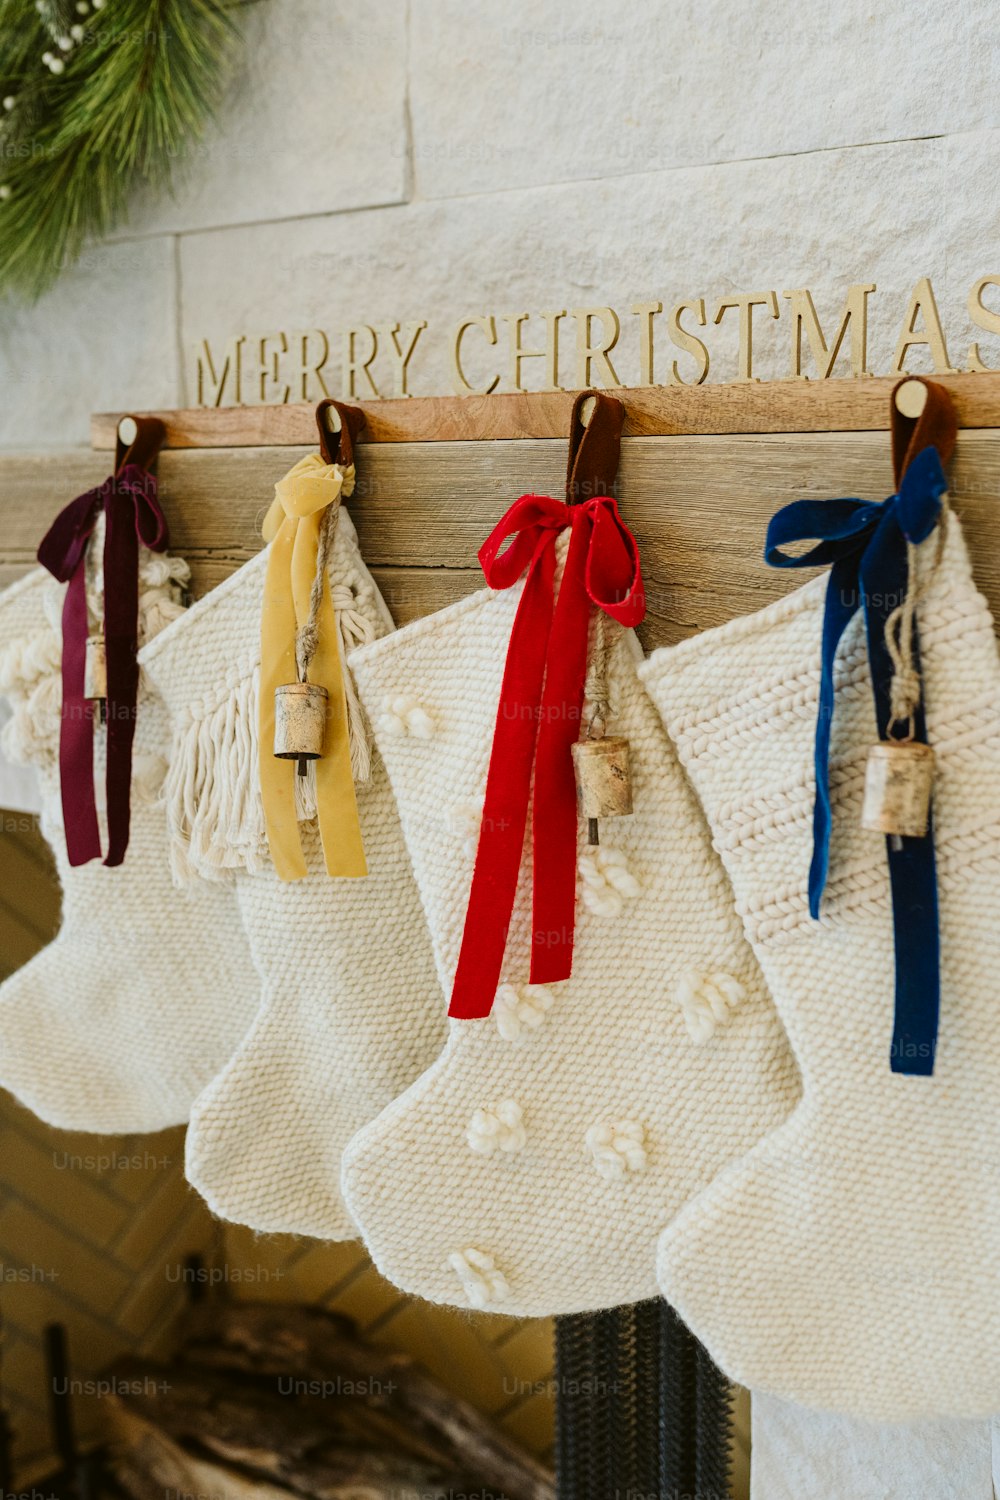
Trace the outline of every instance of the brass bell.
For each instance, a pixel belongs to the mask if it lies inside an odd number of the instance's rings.
[[[306,682],[296,682],[279,686],[275,689],[274,742],[273,752],[276,758],[297,760],[299,776],[306,776],[308,762],[322,757],[325,735],[328,700],[327,690],[323,686]]]
[[[599,843],[598,820],[603,817],[630,815],[633,810],[629,741],[622,737],[608,737],[581,740],[571,745],[581,813],[588,821],[588,841],[592,846]]]
[[[898,741],[890,739],[873,746],[867,760],[862,819],[862,828],[885,834],[894,840],[906,837],[919,838],[927,835],[936,756],[929,745],[914,741]]]
[[[85,651],[84,686],[84,698],[97,705],[100,719],[104,722],[106,715],[107,683],[107,673],[105,639],[102,634],[87,636]]]

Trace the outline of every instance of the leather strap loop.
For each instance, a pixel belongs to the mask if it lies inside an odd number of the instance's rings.
[[[131,465],[144,470],[150,470],[166,437],[166,426],[158,417],[128,414],[138,430],[132,444],[126,445],[120,436],[116,436],[115,476],[119,475],[126,466]]]
[[[893,468],[896,487],[898,492],[904,474],[916,455],[929,446],[936,447],[942,467],[946,467],[954,451],[957,433],[957,418],[952,400],[945,388],[925,377],[907,376],[893,387],[891,402],[891,436]],[[895,396],[901,387],[912,382],[920,383],[927,390],[927,400],[918,418],[905,416],[898,408]]]
[[[326,397],[317,404],[316,413],[320,452],[324,462],[329,465],[337,464],[346,469],[354,464],[354,447],[366,425],[366,415],[361,408],[342,403]],[[331,408],[336,410],[340,418],[340,432],[332,432],[327,424],[326,413]]]
[[[566,504],[581,504],[598,496],[613,495],[620,459],[621,436],[625,413],[622,401],[598,391],[582,391],[575,398],[571,416],[566,486]],[[594,402],[594,409],[589,421],[585,426],[580,417],[586,402]]]

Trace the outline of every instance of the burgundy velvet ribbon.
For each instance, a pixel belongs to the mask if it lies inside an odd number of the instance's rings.
[[[643,619],[645,607],[637,545],[610,496],[571,505],[546,497],[525,495],[512,505],[478,554],[488,584],[497,590],[511,587],[528,572],[511,633],[495,727],[476,862],[449,1016],[476,1019],[490,1015],[501,970],[518,878],[534,768],[532,924],[530,979],[535,984],[570,978],[574,942],[578,812],[571,747],[579,735],[584,692],[589,618],[592,603],[625,626],[633,627]],[[569,526],[571,534],[558,600],[554,603],[555,537]]]
[[[158,552],[168,546],[168,526],[156,498],[156,478],[137,465],[128,464],[101,485],[75,499],[59,514],[38,548],[38,562],[67,587],[62,616],[62,704],[59,764],[67,854],[71,867],[102,857],[95,795],[93,765],[93,708],[83,695],[88,617],[86,590],[86,548],[102,510],[106,519],[103,565],[104,589],[104,631],[107,671],[107,747],[106,786],[108,850],[104,863],[110,867],[122,864],[129,840],[131,771],[139,676],[137,658],[139,544]]]

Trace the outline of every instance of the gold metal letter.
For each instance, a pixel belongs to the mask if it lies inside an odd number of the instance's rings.
[[[682,314],[691,312],[700,326],[706,326],[706,307],[703,297],[679,301],[672,309],[668,321],[668,331],[673,345],[684,350],[698,360],[698,370],[691,382],[685,381],[681,375],[676,359],[672,362],[667,384],[675,385],[703,383],[708,374],[710,361],[708,348],[702,341],[682,327],[680,321]]]
[[[540,349],[524,349],[522,342],[521,325],[530,318],[531,313],[501,314],[501,319],[508,324],[510,342],[509,355],[509,376],[512,389],[521,391],[525,389],[521,382],[521,364],[524,359],[541,358],[546,360],[544,381],[537,389],[542,390],[559,390],[558,375],[558,321],[565,316],[565,309],[557,310],[542,311],[539,315],[546,321],[546,331],[545,346]]]
[[[758,305],[768,307],[774,320],[780,316],[776,294],[773,290],[740,295],[719,301],[713,320],[718,325],[729,308],[738,308],[740,313],[740,331],[737,382],[746,383],[759,380],[752,373],[753,308]]]
[[[929,277],[921,277],[916,284],[910,299],[891,368],[891,374],[904,374],[904,363],[908,349],[912,346],[926,345],[930,351],[935,371],[939,373],[958,373],[949,363],[944,334]],[[921,335],[915,331],[918,317],[923,314],[925,332]]]
[[[662,311],[662,302],[637,303],[632,305],[631,312],[644,320],[641,326],[640,341],[640,384],[648,386],[654,385],[654,355],[653,318]]]
[[[259,397],[261,404],[269,401],[268,386],[278,387],[278,393],[270,398],[275,404],[284,404],[290,400],[290,386],[280,381],[279,374],[281,356],[287,353],[288,345],[286,333],[280,331],[259,336],[258,345],[259,373]]]
[[[208,340],[202,340],[200,344],[195,346],[196,374],[196,405],[204,407],[220,407],[228,378],[232,375],[233,393],[233,404],[242,405],[242,347],[246,341],[245,336],[241,335],[233,338],[227,343],[220,369],[217,375]]]
[[[296,399],[304,402],[317,400],[330,394],[322,373],[329,355],[329,343],[326,333],[320,329],[309,329],[293,336],[298,348],[298,363],[295,375]],[[309,355],[309,347],[312,339],[318,343],[320,351],[318,357]]]
[[[849,288],[843,314],[831,347],[825,340],[809,289],[786,290],[781,295],[791,303],[790,311],[793,319],[791,353],[791,379],[809,380],[802,370],[802,336],[805,329],[811,353],[821,379],[828,379],[849,328],[851,377],[870,375],[867,366],[867,297],[877,290],[875,284],[852,284]]]
[[[982,301],[982,293],[986,286],[1000,287],[1000,275],[985,275],[978,280],[970,290],[967,305],[971,320],[975,326],[991,333],[1000,333],[1000,314],[987,308]],[[978,341],[969,346],[968,369],[973,372],[984,372],[996,367],[989,367],[981,360]]]
[[[571,313],[577,322],[577,342],[575,383],[578,388],[589,388],[592,384],[592,366],[597,365],[602,375],[602,384],[618,388],[621,384],[610,358],[610,352],[616,346],[620,331],[620,321],[615,311],[608,306],[571,309]],[[602,334],[599,342],[595,343],[591,339],[592,323],[595,318],[601,320]]]
[[[405,350],[401,347],[399,339],[400,326],[399,322],[375,325],[378,332],[383,334],[388,343],[395,376],[396,396],[407,397],[412,394],[408,389],[408,365],[422,331],[428,326],[426,320],[406,323],[404,336],[407,341]]]
[[[499,383],[501,377],[496,374],[488,384],[478,387],[474,386],[466,377],[461,360],[461,343],[466,330],[474,326],[483,330],[490,345],[495,346],[497,342],[495,319],[491,316],[467,317],[456,326],[451,347],[454,387],[458,394],[486,395],[493,391]]]
[[[357,379],[359,373],[363,375],[367,383],[369,395],[378,399],[380,393],[370,372],[370,367],[376,356],[378,349],[378,339],[375,329],[369,325],[361,325],[355,328],[345,329],[342,338],[342,391],[346,399],[358,398]],[[356,354],[355,341],[358,335],[367,335],[368,351],[366,358]]]

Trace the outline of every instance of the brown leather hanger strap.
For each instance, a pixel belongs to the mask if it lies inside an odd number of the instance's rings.
[[[329,464],[337,463],[346,469],[354,463],[354,446],[366,424],[366,416],[362,409],[326,397],[317,404],[316,413],[320,452],[325,462]],[[328,424],[327,413],[332,407],[340,417],[340,431],[332,432]]]
[[[570,428],[566,488],[566,503],[571,504],[584,502],[596,496],[613,494],[619,465],[621,440],[625,411],[621,401],[600,391],[582,391],[574,400]],[[585,426],[580,416],[587,402],[595,403],[589,420]]]
[[[897,489],[907,468],[914,457],[925,448],[932,445],[937,449],[942,465],[947,465],[954,451],[957,432],[957,420],[953,402],[947,390],[933,381],[917,376],[907,376],[894,387],[891,399],[891,435],[893,467]],[[897,406],[896,397],[901,387],[912,382],[924,386],[927,396],[919,416],[906,416]]]
[[[145,470],[150,470],[166,437],[166,427],[159,418],[150,416],[136,416],[129,414],[120,420],[118,434],[116,438],[115,475],[119,474],[126,465],[133,465]],[[123,441],[120,432],[122,424],[129,420],[135,423],[136,435],[130,443]]]

